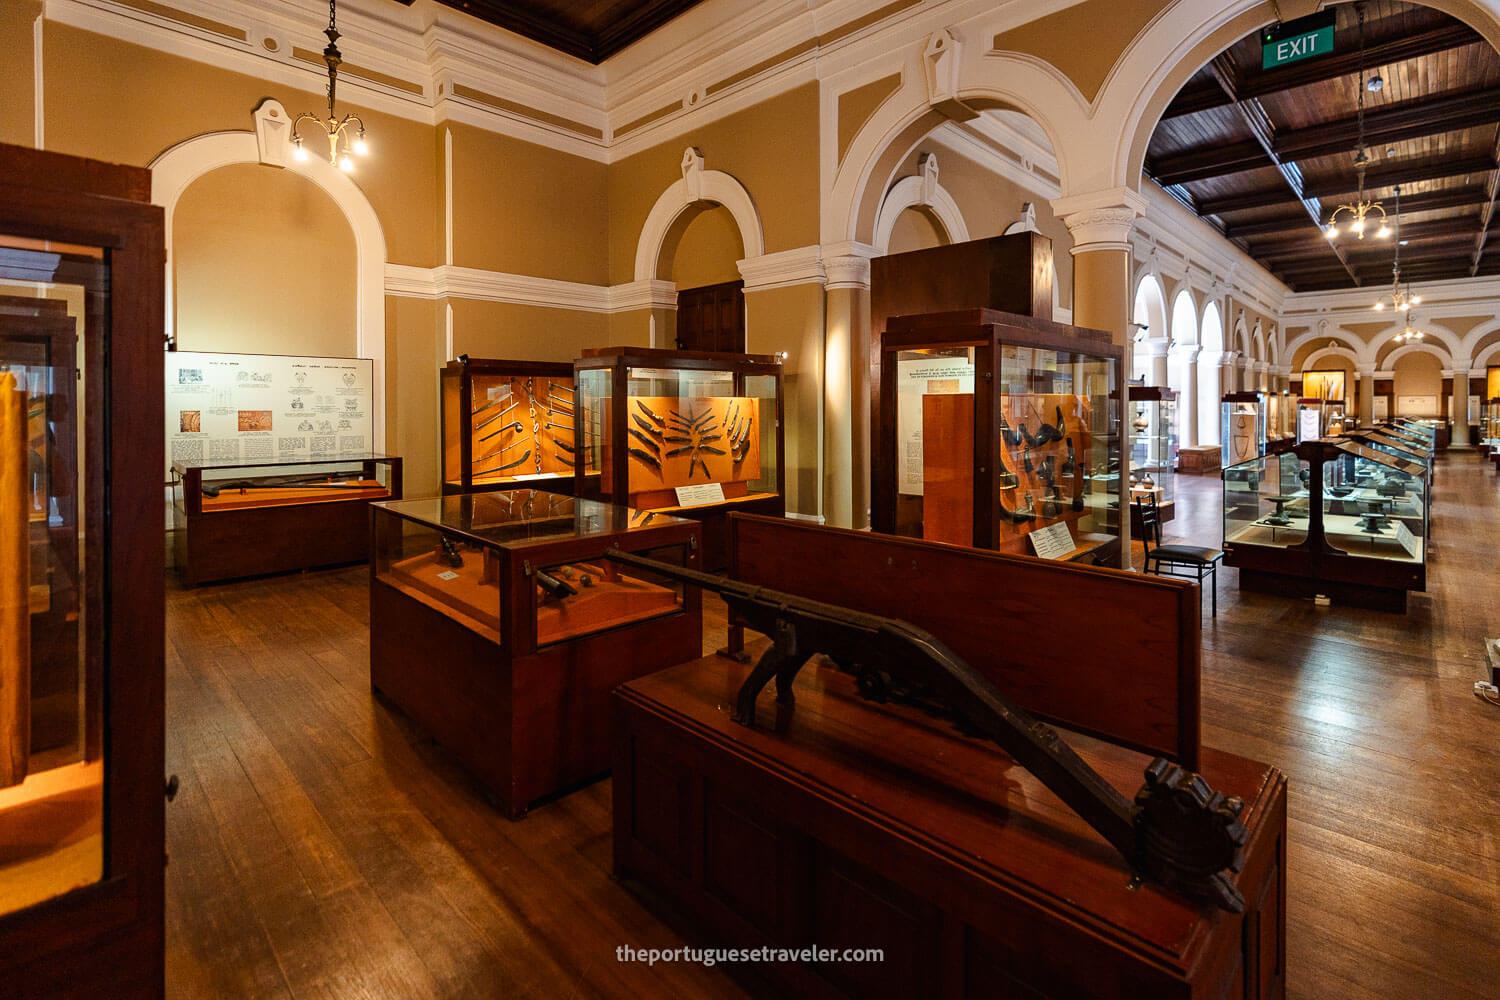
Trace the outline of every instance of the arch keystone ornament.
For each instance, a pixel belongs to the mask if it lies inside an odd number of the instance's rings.
[[[950,31],[945,29],[930,36],[921,55],[929,107],[950,119],[956,121],[967,121],[978,117],[979,112],[966,104],[958,97],[960,73],[961,45]]]
[[[877,218],[874,244],[882,254],[887,252],[898,217],[906,208],[921,208],[932,214],[940,225],[949,243],[967,242],[970,238],[968,230],[956,201],[940,184],[938,163],[935,154],[925,153],[921,155],[918,174],[903,178],[893,184],[882,204]]]

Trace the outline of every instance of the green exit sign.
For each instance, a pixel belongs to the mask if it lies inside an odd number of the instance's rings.
[[[1261,32],[1263,60],[1262,68],[1268,70],[1306,59],[1331,54],[1334,46],[1334,12],[1326,11],[1303,18],[1270,26]]]

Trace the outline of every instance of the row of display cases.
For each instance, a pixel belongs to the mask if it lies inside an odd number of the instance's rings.
[[[1253,457],[1223,470],[1223,533],[1226,564],[1241,568],[1241,587],[1283,594],[1330,595],[1349,602],[1404,611],[1406,592],[1425,590],[1425,565],[1430,535],[1431,453],[1392,427],[1302,442],[1287,452]]]

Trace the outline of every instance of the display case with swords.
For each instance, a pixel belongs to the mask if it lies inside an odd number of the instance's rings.
[[[482,359],[461,355],[442,370],[444,463],[443,492],[448,493],[511,488],[518,483],[546,482],[549,489],[572,493],[575,465],[581,455],[575,427],[575,391],[570,364]]]

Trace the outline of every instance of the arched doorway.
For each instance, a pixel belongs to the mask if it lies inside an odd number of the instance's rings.
[[[1225,358],[1223,328],[1219,308],[1215,302],[1210,302],[1203,310],[1200,335],[1201,347],[1197,369],[1197,381],[1198,445],[1209,446],[1220,444],[1220,419],[1221,401],[1224,390],[1222,376]]]

